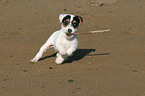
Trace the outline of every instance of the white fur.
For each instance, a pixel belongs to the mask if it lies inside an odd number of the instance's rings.
[[[59,64],[63,63],[64,60],[67,59],[68,56],[71,56],[76,49],[78,44],[78,37],[77,35],[73,35],[70,37],[67,36],[66,33],[69,27],[70,28],[72,29],[72,33],[78,32],[77,31],[77,29],[75,29],[70,25],[69,25],[65,27],[62,26],[64,25],[62,25],[60,30],[57,31],[52,34],[48,39],[45,44],[41,47],[39,51],[36,55],[31,61],[32,62],[38,62],[38,61],[42,56],[45,51],[51,47],[54,46],[54,47],[58,52],[56,56],[57,56],[55,63]],[[59,19],[61,23],[62,21],[62,19],[68,14],[60,14]],[[71,20],[72,22],[72,18],[76,15],[71,15]]]

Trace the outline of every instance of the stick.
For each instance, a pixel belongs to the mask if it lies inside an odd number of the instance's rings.
[[[85,34],[91,34],[96,33],[107,32],[111,30],[109,29],[105,30],[92,31],[86,32],[76,33],[74,33],[78,35]]]

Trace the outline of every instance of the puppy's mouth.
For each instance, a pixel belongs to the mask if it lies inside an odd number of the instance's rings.
[[[75,34],[71,33],[67,33],[65,34],[69,37],[71,37]]]

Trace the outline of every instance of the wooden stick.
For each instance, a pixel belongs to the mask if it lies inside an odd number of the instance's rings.
[[[86,32],[74,33],[78,35],[85,34],[91,34],[96,33],[107,32],[111,30],[109,29],[105,30],[103,30],[93,31]]]

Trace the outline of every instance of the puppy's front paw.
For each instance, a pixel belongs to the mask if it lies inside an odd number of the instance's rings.
[[[60,53],[60,55],[66,55],[68,53],[64,50],[62,50],[58,53]]]
[[[34,58],[29,61],[33,63],[38,62],[38,59]]]
[[[55,63],[58,64],[62,64],[64,60],[63,58],[57,57]]]

